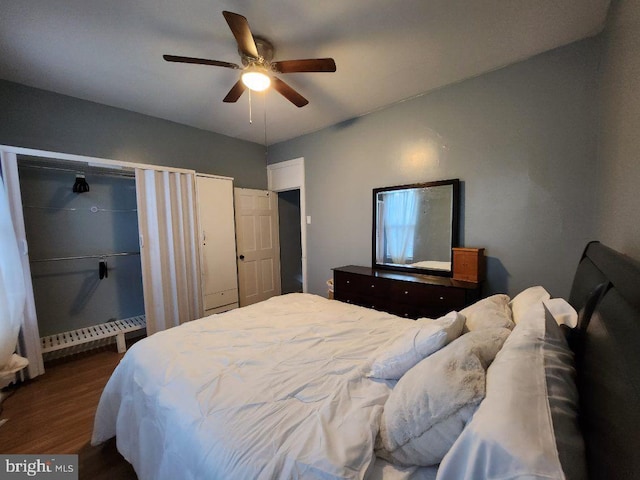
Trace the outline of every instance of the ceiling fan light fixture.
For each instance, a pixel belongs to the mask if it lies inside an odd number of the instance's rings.
[[[261,92],[271,87],[297,107],[302,107],[308,104],[308,100],[274,74],[282,74],[302,72],[336,72],[335,60],[331,58],[319,58],[273,61],[274,51],[273,46],[267,39],[252,35],[247,19],[242,15],[228,11],[222,11],[223,15],[236,41],[242,65],[223,61],[173,55],[163,55],[164,61],[181,63],[207,65],[241,70],[241,75],[223,99],[224,103],[235,103],[241,96],[246,89]]]
[[[258,67],[252,66],[246,69],[243,73],[241,77],[243,82],[246,87],[254,91],[263,91],[267,89],[271,84],[271,80],[269,76],[265,73],[264,69]]]

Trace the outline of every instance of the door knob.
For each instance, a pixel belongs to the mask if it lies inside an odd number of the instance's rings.
[[[238,258],[241,260],[244,260],[245,256],[244,258],[244,255],[241,254]]]

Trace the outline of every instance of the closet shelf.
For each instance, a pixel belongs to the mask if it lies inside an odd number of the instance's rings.
[[[77,260],[80,259],[98,259],[111,257],[124,256],[140,255],[140,252],[121,252],[119,253],[96,254],[92,255],[73,256],[63,257],[55,257],[42,259],[38,259],[30,260],[30,263],[48,262],[55,261]]]

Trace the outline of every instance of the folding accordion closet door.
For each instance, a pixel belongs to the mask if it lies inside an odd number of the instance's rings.
[[[203,311],[200,281],[200,269],[197,239],[197,219],[195,193],[195,173],[162,171],[137,168],[136,175],[142,270],[145,309],[147,316],[147,334],[151,334],[180,324],[202,316]]]

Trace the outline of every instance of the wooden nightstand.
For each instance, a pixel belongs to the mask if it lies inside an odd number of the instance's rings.
[[[485,280],[485,275],[486,263],[484,253],[484,248],[453,248],[453,278],[456,280],[479,283]]]

